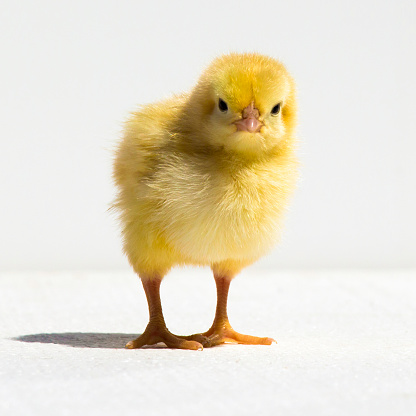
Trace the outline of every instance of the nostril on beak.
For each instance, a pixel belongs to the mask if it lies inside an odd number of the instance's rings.
[[[255,102],[251,102],[249,106],[248,106],[242,111],[242,115],[243,119],[251,117],[258,118],[259,116],[259,112],[257,108],[255,108],[254,103]]]
[[[254,107],[254,102],[251,102],[250,105],[243,109],[242,114],[242,118],[235,123],[238,131],[247,131],[251,133],[259,132],[263,124],[258,120],[260,114],[258,109]]]

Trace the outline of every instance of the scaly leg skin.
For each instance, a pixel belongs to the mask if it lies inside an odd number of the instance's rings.
[[[265,337],[259,337],[241,334],[235,331],[231,326],[228,319],[227,310],[228,293],[231,279],[223,276],[214,275],[217,289],[217,303],[216,312],[213,324],[209,330],[202,334],[196,334],[185,338],[189,340],[197,340],[202,343],[204,347],[210,347],[225,343],[233,343],[255,345],[270,345],[277,342],[274,339]]]
[[[203,348],[202,344],[194,340],[188,340],[177,336],[171,333],[167,328],[164,320],[160,297],[160,289],[161,279],[156,278],[148,279],[142,279],[142,281],[149,307],[149,322],[143,334],[142,334],[136,339],[127,343],[126,348],[131,349],[140,348],[146,345],[153,345],[161,342],[165,343],[168,348],[172,348],[196,350],[202,350]]]

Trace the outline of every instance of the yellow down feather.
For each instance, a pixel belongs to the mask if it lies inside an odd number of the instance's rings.
[[[162,277],[172,266],[185,264],[208,265],[216,272],[233,276],[242,268],[254,262],[272,248],[278,238],[283,214],[297,177],[297,162],[295,154],[295,131],[296,105],[294,81],[282,64],[274,59],[256,54],[229,54],[216,59],[205,71],[192,91],[154,104],[146,105],[131,115],[125,126],[124,135],[116,151],[114,166],[114,180],[119,191],[114,206],[120,213],[124,250],[134,270],[143,278]],[[259,133],[237,132],[233,122],[241,117],[241,111],[253,101],[259,112],[259,120],[265,124]],[[228,110],[225,114],[218,109],[219,98],[227,102]],[[281,110],[276,117],[269,112],[277,103],[281,103]]]

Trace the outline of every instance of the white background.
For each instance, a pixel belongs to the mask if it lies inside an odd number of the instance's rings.
[[[302,178],[288,217],[282,243],[262,264],[290,267],[415,267],[416,104],[416,24],[416,1],[241,1],[235,2],[46,1],[2,2],[0,18],[0,170],[0,269],[103,269],[127,267],[121,248],[116,222],[107,211],[114,194],[111,178],[112,150],[120,135],[122,121],[137,104],[151,102],[192,87],[204,67],[217,55],[231,51],[256,51],[281,59],[296,78],[299,92],[299,132]]]

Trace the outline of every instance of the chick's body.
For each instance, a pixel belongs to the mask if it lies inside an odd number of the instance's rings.
[[[231,280],[238,271],[256,260],[270,249],[276,240],[282,215],[294,186],[297,174],[294,147],[295,100],[293,80],[279,62],[256,54],[230,54],[217,59],[207,70],[191,93],[146,106],[132,115],[126,125],[125,134],[118,148],[114,168],[114,176],[119,192],[115,206],[120,212],[125,253],[144,284],[149,281],[159,282],[172,266],[180,264],[210,265],[216,278]]]

